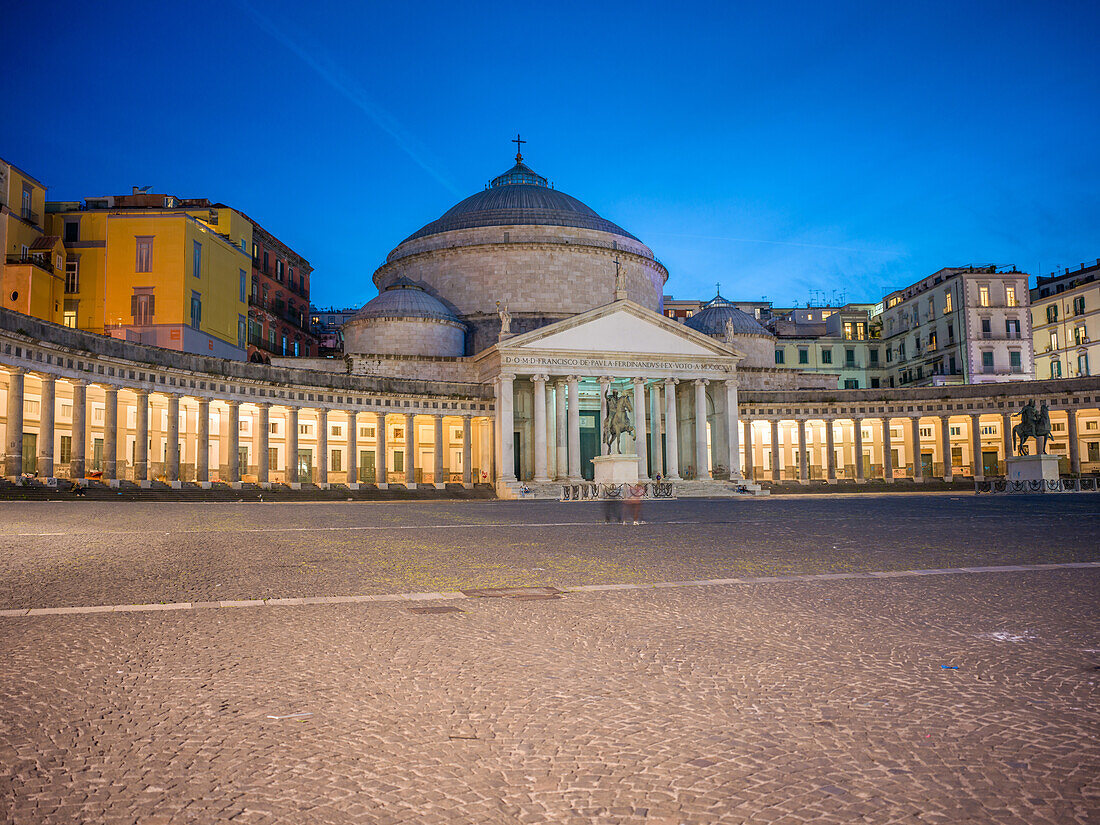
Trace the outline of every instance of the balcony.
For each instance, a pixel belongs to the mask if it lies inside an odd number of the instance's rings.
[[[19,211],[19,215],[23,220],[31,223],[37,226],[41,226],[41,217],[30,209],[28,208],[24,208]]]
[[[38,255],[28,254],[24,255],[18,253],[6,255],[6,263],[9,265],[17,265],[24,264],[34,266],[48,273],[52,274],[56,271],[50,263],[47,255]]]

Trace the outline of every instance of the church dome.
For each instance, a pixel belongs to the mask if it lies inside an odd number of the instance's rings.
[[[617,225],[603,218],[581,201],[550,187],[546,179],[532,170],[518,157],[516,164],[506,172],[493,179],[485,190],[470,196],[453,207],[438,219],[428,224],[405,240],[409,241],[454,230],[496,226],[550,226],[573,227],[604,232],[637,241],[635,237]]]
[[[741,335],[774,337],[752,316],[738,309],[730,302],[719,294],[702,309],[684,322],[686,326],[708,335],[721,338],[725,338],[727,322],[732,322],[734,334]]]
[[[423,290],[419,285],[405,277],[399,277],[355,314],[355,318],[365,319],[384,318],[419,318],[458,322],[458,318],[440,301]]]

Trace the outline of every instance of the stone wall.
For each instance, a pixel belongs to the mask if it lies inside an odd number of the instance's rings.
[[[659,309],[667,272],[644,245],[613,234],[569,227],[537,226],[510,227],[502,226],[451,231],[401,244],[374,274],[374,282],[381,290],[401,274],[415,281],[461,316],[495,313],[497,300],[504,302],[512,313],[575,315],[614,300],[616,257],[625,269],[628,298],[655,311]]]
[[[458,357],[465,354],[466,332],[464,326],[451,322],[432,319],[392,318],[352,318],[343,327],[345,353],[400,354],[416,356],[435,356]]]

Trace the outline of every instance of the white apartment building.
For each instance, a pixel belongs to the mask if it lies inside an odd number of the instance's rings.
[[[1038,278],[1036,287],[1031,290],[1031,313],[1037,378],[1079,377],[1097,374],[1100,369],[1100,259],[1090,264],[1081,264],[1079,268],[1061,274]]]
[[[885,345],[886,382],[888,386],[913,386],[1033,380],[1035,374],[1027,273],[990,266],[946,267],[916,283],[885,296],[882,320],[882,335]]]

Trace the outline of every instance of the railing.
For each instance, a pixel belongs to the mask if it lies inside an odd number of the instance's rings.
[[[19,264],[27,264],[32,265],[52,274],[55,270],[46,255],[22,254],[17,253],[15,254],[10,254],[5,258],[8,265]]]
[[[20,210],[19,214],[21,218],[36,225],[41,225],[40,216],[27,207]]]
[[[631,498],[675,498],[673,483],[665,482],[658,483],[648,482],[637,484],[599,484],[588,482],[579,484],[567,484],[561,486],[561,501],[617,500]]]

